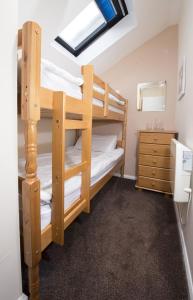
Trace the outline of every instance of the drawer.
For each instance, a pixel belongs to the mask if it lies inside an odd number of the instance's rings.
[[[140,138],[139,136],[140,142],[144,143],[148,143],[163,144],[169,145],[171,141],[171,139],[175,137],[175,134],[171,133],[165,133],[147,132],[140,132]]]
[[[169,169],[170,167],[170,157],[155,156],[149,155],[144,155],[140,154],[139,157],[139,162],[138,160],[139,165],[150,166],[156,167]]]
[[[139,153],[144,154],[156,155],[163,156],[170,156],[170,145],[164,145],[152,144],[144,143],[140,143],[139,146]]]
[[[138,171],[138,175],[141,176],[149,177],[159,179],[165,180],[169,181],[170,179],[170,169],[166,169],[160,168],[151,167],[147,166],[139,165]]]
[[[170,182],[168,181],[160,180],[158,179],[154,179],[146,177],[139,176],[137,186],[146,188],[163,192],[171,193]]]

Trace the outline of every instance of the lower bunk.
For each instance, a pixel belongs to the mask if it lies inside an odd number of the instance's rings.
[[[38,167],[37,174],[41,182],[40,199],[41,233],[41,252],[52,242],[52,224],[51,226],[52,218],[52,154],[49,153],[38,155],[37,162]],[[123,148],[117,148],[106,152],[92,150],[90,192],[90,198],[91,200],[94,196],[113,175],[115,171],[116,171],[122,167],[124,163],[124,152]],[[82,177],[80,173],[73,177],[72,177],[64,182],[64,229],[66,229],[70,224],[83,210],[84,202],[81,198],[81,191]],[[75,146],[67,148],[66,157],[65,169],[71,168],[71,167],[80,163],[81,161],[81,143],[79,140]],[[21,180],[23,179],[25,160],[19,160],[19,173]]]

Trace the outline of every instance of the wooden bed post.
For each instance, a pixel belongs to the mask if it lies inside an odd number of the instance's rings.
[[[86,204],[84,212],[89,213],[90,211],[90,190],[91,168],[91,155],[92,133],[92,106],[93,92],[94,70],[92,65],[87,65],[82,67],[82,74],[84,78],[83,91],[83,102],[87,107],[86,113],[84,114],[83,115],[82,120],[87,122],[88,123],[88,127],[86,129],[82,130],[82,162],[86,161],[87,165],[86,170],[82,172],[82,176],[81,193],[82,199],[86,199]]]
[[[40,182],[37,176],[37,123],[40,118],[40,105],[39,101],[40,79],[41,51],[41,29],[36,23],[28,22],[24,24],[22,31],[22,57],[22,69],[21,76],[22,84],[21,117],[24,121],[25,151],[26,166],[25,164],[26,177],[22,184],[22,195],[23,217],[24,254],[24,260],[28,267],[29,287],[30,299],[36,300],[40,299],[39,292],[39,264],[41,257],[41,241],[40,208]]]
[[[121,174],[122,178],[124,176],[125,166],[126,146],[126,141],[127,125],[128,109],[128,99],[125,103],[124,119],[124,122],[122,124],[122,147],[124,150],[124,162],[122,167],[121,168]]]
[[[64,195],[64,178],[65,156],[65,105],[66,97],[63,92],[54,92],[53,105],[53,116],[52,139],[52,238],[54,242],[63,245],[64,243],[64,200],[65,202]]]

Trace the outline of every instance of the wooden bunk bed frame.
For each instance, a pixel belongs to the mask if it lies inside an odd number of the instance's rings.
[[[24,254],[24,260],[28,268],[29,287],[30,299],[40,299],[39,292],[39,264],[41,257],[41,253],[52,241],[63,246],[64,240],[64,231],[81,212],[90,213],[90,201],[94,196],[105,184],[113,175],[116,170],[121,169],[122,175],[124,172],[124,154],[113,169],[94,185],[90,188],[91,164],[91,149],[92,127],[92,119],[109,120],[117,121],[122,123],[122,140],[118,142],[118,146],[125,148],[125,143],[127,116],[127,100],[114,91],[110,86],[94,74],[92,65],[82,66],[82,74],[84,79],[84,83],[82,87],[83,99],[81,101],[67,95],[63,92],[57,92],[44,88],[40,86],[41,58],[41,29],[38,24],[32,22],[28,22],[23,25],[22,29],[18,31],[18,48],[22,50],[21,79],[21,117],[24,122],[25,152],[25,158],[26,162],[25,169],[26,174],[24,178],[19,178],[19,188],[22,194],[22,206]],[[37,176],[37,124],[40,119],[40,113],[41,109],[51,110],[53,120],[52,137],[52,222],[41,232],[40,199],[40,181]],[[64,169],[65,159],[65,130],[70,129],[82,130],[82,162],[67,170]],[[82,171],[81,196],[73,204],[70,208],[64,211],[64,181],[76,175]],[[94,83],[105,89],[105,95],[101,94],[93,90]],[[103,101],[104,107],[99,107],[92,104],[93,97]],[[109,93],[113,95],[125,103],[121,105],[115,101],[109,99]],[[109,104],[125,112],[122,114],[109,110]],[[67,113],[80,116],[81,120],[73,119],[68,119]]]

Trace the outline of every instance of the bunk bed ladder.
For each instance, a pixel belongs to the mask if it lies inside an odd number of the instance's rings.
[[[89,213],[90,211],[90,194],[89,196],[90,186],[91,150],[92,119],[92,101],[93,93],[92,95],[93,77],[93,67],[89,65],[82,68],[82,73],[84,78],[82,106],[85,108],[81,111],[82,119],[78,120],[67,119],[66,114],[67,96],[62,92],[54,92],[53,101],[53,117],[52,140],[52,238],[54,242],[63,245],[64,241],[64,231],[77,216],[83,211]],[[78,164],[68,169],[65,169],[65,131],[71,129],[82,130],[82,148],[81,163]],[[81,191],[80,199],[78,200],[66,211],[64,209],[65,198],[64,193],[65,180],[66,180],[80,173],[82,174]]]

